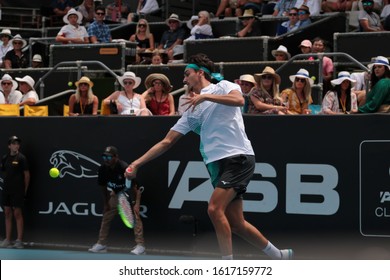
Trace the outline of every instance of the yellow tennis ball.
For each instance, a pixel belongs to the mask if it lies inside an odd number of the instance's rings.
[[[314,76],[313,76],[310,78],[314,81],[316,81],[316,77]]]
[[[60,175],[60,171],[56,168],[54,167],[50,169],[49,172],[50,177],[55,178],[56,178]]]
[[[70,86],[71,88],[73,84],[70,80],[68,83],[69,88]]]

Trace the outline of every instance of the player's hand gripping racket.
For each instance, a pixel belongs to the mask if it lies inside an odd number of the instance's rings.
[[[131,188],[131,183],[132,185],[131,179],[126,179],[126,186],[118,195],[118,211],[121,218],[123,222],[127,227],[132,228],[133,228],[135,224],[135,220],[134,213],[132,207],[132,199],[130,190]],[[132,173],[132,169],[127,167],[126,172],[128,173]]]

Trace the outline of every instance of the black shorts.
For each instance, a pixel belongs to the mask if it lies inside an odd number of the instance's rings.
[[[234,188],[238,195],[245,193],[248,185],[253,175],[255,166],[255,157],[252,155],[244,155],[242,154],[229,157],[207,164],[207,168],[211,178],[212,185],[216,188],[216,187],[223,188]]]
[[[11,194],[3,192],[2,197],[2,205],[4,206],[11,207],[22,208],[24,205],[24,195],[20,194]]]

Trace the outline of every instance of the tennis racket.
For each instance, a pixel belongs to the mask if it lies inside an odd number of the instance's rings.
[[[118,195],[118,211],[121,218],[124,224],[129,228],[134,228],[135,222],[135,218],[134,213],[132,207],[132,199],[130,191],[131,187],[131,181],[130,179],[126,179],[126,186]],[[125,171],[131,173],[131,170],[128,170],[129,168]]]

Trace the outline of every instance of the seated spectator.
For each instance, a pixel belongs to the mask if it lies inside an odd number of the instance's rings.
[[[272,67],[266,66],[262,73],[254,74],[254,78],[256,82],[256,87],[253,87],[249,94],[248,114],[285,114],[287,111],[286,107],[282,107],[282,101],[279,94],[279,85],[281,81],[280,76],[276,73]]]
[[[383,23],[384,30],[389,31],[390,31],[390,4],[386,4],[388,5],[385,5],[380,15],[381,19],[382,19]]]
[[[323,0],[321,5],[323,12],[327,13],[334,12],[341,12],[350,11],[352,7],[352,3],[356,0]]]
[[[121,0],[115,0],[115,1],[107,5],[106,6],[106,19],[110,21],[117,22],[126,22],[130,9],[129,5],[128,5]]]
[[[130,35],[129,41],[138,43],[137,44],[136,64],[141,62],[142,53],[143,54],[147,51],[153,51],[155,42],[154,41],[154,36],[150,31],[149,22],[145,19],[140,19],[137,24],[135,34]]]
[[[286,61],[290,59],[291,58],[291,54],[290,54],[285,46],[281,45],[275,50],[272,50],[271,53],[273,57],[274,57],[276,61]]]
[[[278,17],[284,16],[288,16],[291,11],[296,5],[297,0],[279,0],[276,4],[274,8],[273,16],[280,16]]]
[[[105,12],[105,8],[102,6],[97,6],[95,9],[95,18],[94,22],[90,24],[87,31],[88,33],[89,39],[91,43],[108,43],[112,42],[111,32],[109,27],[104,22]]]
[[[310,40],[303,40],[299,46],[297,47],[300,48],[302,54],[307,54],[312,53],[312,44]],[[314,60],[314,58],[313,57],[309,57],[308,60]]]
[[[65,44],[71,43],[72,44],[82,44],[89,43],[89,37],[85,27],[80,25],[83,17],[81,13],[72,8],[68,12],[63,18],[65,25],[60,30],[56,37],[56,41]]]
[[[51,7],[53,10],[54,15],[61,16],[62,16],[66,15],[71,8],[75,6],[74,5],[73,1],[69,0],[52,0],[51,3]]]
[[[306,6],[307,8],[307,10],[311,16],[316,16],[320,14],[321,10],[321,6],[322,0],[297,0],[295,7],[299,7]]]
[[[181,22],[178,15],[174,14],[171,14],[169,18],[165,21],[168,26],[169,26],[169,30],[167,30],[163,33],[158,49],[163,50],[165,51],[168,56],[169,60],[173,59],[173,49],[176,45],[180,45],[183,44],[183,40],[185,39],[186,34],[185,30],[181,27]]]
[[[300,22],[298,16],[298,9],[296,8],[291,8],[288,14],[288,16],[289,20],[287,21],[282,22],[278,27],[276,35],[279,36],[283,34],[297,30],[299,28]]]
[[[159,5],[157,1],[158,0],[138,0],[138,4],[137,6],[136,13],[129,13],[127,20],[128,23],[132,22],[136,22],[141,18],[143,18],[147,15],[152,15],[159,11]]]
[[[7,52],[13,49],[12,43],[10,41],[13,37],[11,34],[11,30],[9,29],[3,29],[0,34],[0,38],[1,42],[0,47],[0,68],[4,68],[3,61],[4,58]]]
[[[23,96],[21,92],[17,90],[18,86],[18,83],[14,80],[12,78],[9,74],[4,74],[0,81],[0,86],[1,88],[0,99],[2,94],[2,102],[1,100],[0,104],[19,104]]]
[[[118,114],[123,115],[142,116],[146,116],[151,115],[150,111],[146,107],[145,101],[143,96],[133,91],[141,84],[141,78],[137,77],[134,72],[125,72],[123,75],[117,78],[123,90],[116,91],[102,101],[106,105],[110,105],[111,102],[114,102],[118,111]]]
[[[324,97],[322,104],[321,114],[333,114],[331,115],[340,114],[348,114],[357,112],[358,107],[356,94],[351,91],[352,87],[356,81],[352,79],[350,73],[346,71],[342,71],[338,74],[338,78],[331,81],[331,83],[334,88],[328,91]]]
[[[35,54],[32,59],[32,65],[31,63],[32,68],[41,68],[43,67],[43,63],[42,56],[39,54]]]
[[[374,12],[374,1],[372,0],[362,0],[363,10],[360,11],[358,17],[360,27],[362,32],[374,32],[383,31],[384,29],[379,16],[378,14]]]
[[[153,50],[151,61],[151,65],[164,65],[163,61],[164,61],[163,55],[164,54],[157,50],[155,50],[154,52]]]
[[[305,5],[301,5],[298,10],[299,28],[301,28],[309,25],[312,23],[310,17],[311,14],[310,13],[309,8]]]
[[[194,26],[198,23],[199,19],[198,15],[195,15],[191,16],[190,20],[188,20],[186,24],[189,30],[189,32],[191,31]]]
[[[93,94],[92,88],[94,84],[88,77],[84,76],[74,84],[77,86],[76,93],[71,95],[69,99],[69,116],[92,115],[97,115],[98,109],[99,101],[97,96]]]
[[[156,73],[150,75],[145,79],[145,83],[146,91],[142,95],[145,100],[147,108],[151,111],[153,115],[167,115],[171,116],[175,115],[175,106],[174,99],[171,93],[172,87],[168,77],[162,74]]]
[[[253,76],[253,75],[248,74],[244,74],[239,77],[238,81],[236,81],[240,86],[245,102],[244,106],[242,108],[242,113],[248,113],[249,102],[250,94],[251,90],[256,86],[256,82]]]
[[[334,67],[332,59],[326,56],[322,56],[322,66],[323,72],[322,70],[323,80],[323,92],[326,93],[331,87],[331,86],[330,82],[333,77]],[[323,39],[319,37],[317,37],[313,39],[312,53],[321,53],[326,52],[327,46],[327,42]]]
[[[308,106],[313,103],[311,95],[311,88],[314,82],[309,76],[309,72],[305,69],[302,68],[294,75],[289,76],[289,78],[292,83],[292,87],[284,90],[281,92],[281,96],[285,104],[288,109],[287,114],[310,114],[311,112]]]
[[[3,61],[4,65],[4,68],[9,69],[21,68],[25,68],[29,67],[29,51],[23,51],[23,50],[27,45],[27,41],[22,38],[18,33],[10,42],[14,48],[9,51],[8,51],[4,57]]]
[[[252,9],[248,9],[246,10],[245,10],[243,15],[239,17],[240,21],[241,29],[238,33],[237,31],[237,37],[244,37],[261,36],[261,31],[258,24],[257,25],[257,20],[254,15]]]
[[[81,13],[83,17],[82,22],[82,24],[86,25],[85,24],[93,22],[95,15],[95,5],[93,0],[84,0],[80,5],[76,7],[76,10]]]
[[[211,25],[210,24],[210,14],[206,11],[200,11],[198,14],[198,24],[194,25],[190,32],[191,36],[184,40],[206,39],[213,38],[213,34]]]
[[[19,104],[20,106],[27,105],[35,105],[39,100],[38,94],[36,92],[34,88],[35,83],[34,79],[31,76],[27,75],[22,78],[18,78],[18,77],[15,78],[16,80],[19,84],[19,89],[23,96],[22,97]]]
[[[248,9],[252,9],[254,14],[260,14],[262,11],[263,3],[262,5],[263,0],[238,0],[238,5],[236,11],[236,16],[242,16],[244,11]]]
[[[371,90],[367,93],[366,97],[366,101],[364,105],[358,107],[358,112],[363,113],[369,113],[382,112],[390,113],[390,69],[389,60],[385,57],[379,56],[375,58],[374,62],[368,65],[371,73],[370,81],[371,83]]]

